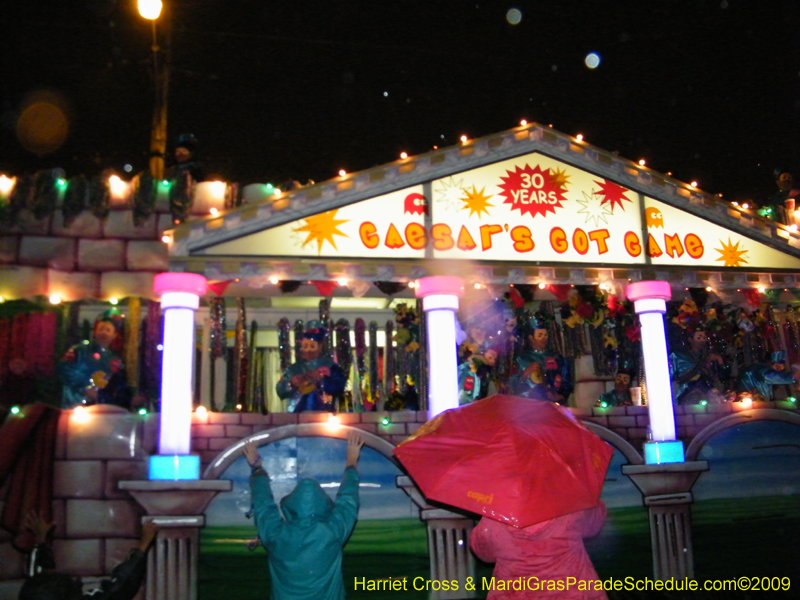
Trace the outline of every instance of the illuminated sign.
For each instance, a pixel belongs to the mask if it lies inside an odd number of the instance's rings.
[[[425,257],[457,259],[526,262],[604,264],[646,264],[708,267],[800,268],[800,259],[629,189],[617,183],[537,152],[481,167],[344,206],[213,246],[201,253],[211,255],[290,257],[420,259]]]

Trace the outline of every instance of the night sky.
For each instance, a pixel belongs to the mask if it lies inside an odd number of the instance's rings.
[[[395,160],[401,151],[415,154],[456,143],[463,133],[473,138],[515,127],[523,117],[572,135],[582,133],[588,142],[632,160],[646,159],[648,166],[730,199],[764,199],[776,190],[772,170],[781,165],[800,177],[800,44],[798,6],[794,0],[543,0],[527,2],[430,1],[168,0],[164,16],[172,22],[169,146],[181,132],[196,134],[207,171],[223,179],[243,183],[330,179],[342,168],[352,172]],[[132,165],[134,174],[146,166],[153,101],[151,28],[138,14],[135,0],[85,0],[81,1],[5,0],[0,4],[2,63],[0,95],[0,170],[12,173],[61,166],[69,176]],[[69,113],[69,134],[59,149],[40,156],[22,147],[16,134],[18,119],[31,97],[42,89],[53,93]],[[590,70],[583,61],[589,51],[600,55],[600,66]],[[510,8],[519,8],[522,20],[514,26],[506,19]]]

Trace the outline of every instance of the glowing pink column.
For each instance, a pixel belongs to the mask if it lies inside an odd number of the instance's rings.
[[[648,409],[652,440],[645,444],[645,463],[650,464],[684,462],[683,443],[676,440],[674,413],[663,315],[666,311],[666,301],[672,297],[669,283],[662,281],[643,281],[629,284],[625,294],[633,303],[641,324],[641,336],[646,382]]]
[[[154,292],[161,297],[161,305],[164,316],[164,335],[163,339],[160,420],[159,455],[150,457],[150,479],[174,480],[199,479],[200,471],[199,455],[191,455],[192,374],[194,355],[195,312],[199,306],[199,297],[205,295],[207,287],[206,279],[202,275],[187,273],[161,273],[154,278]]]
[[[459,306],[459,297],[463,295],[463,279],[453,276],[433,276],[420,279],[416,290],[416,296],[422,299],[423,309],[426,315],[428,348],[428,373],[429,377],[428,396],[428,407],[431,418],[448,409],[459,407],[458,388],[455,312]]]

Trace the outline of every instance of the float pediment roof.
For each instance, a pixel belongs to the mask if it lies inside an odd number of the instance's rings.
[[[280,196],[232,209],[217,217],[185,223],[172,231],[171,264],[180,271],[188,260],[302,260],[306,262],[361,259],[421,261],[461,258],[498,263],[511,261],[539,265],[573,264],[648,267],[697,267],[705,270],[796,271],[800,268],[800,234],[677,180],[545,126],[531,124],[293,190]],[[432,243],[436,223],[445,223],[455,248]],[[502,227],[492,248],[491,231],[487,249],[484,225]],[[536,206],[527,195],[526,185],[544,195]],[[412,248],[415,232],[425,237],[425,248]],[[399,237],[393,248],[388,248],[392,226]],[[590,238],[588,252],[580,252],[583,237]],[[408,226],[416,221],[423,229],[412,227],[410,240]],[[375,221],[374,230],[363,223]],[[702,261],[692,254],[705,254]]]

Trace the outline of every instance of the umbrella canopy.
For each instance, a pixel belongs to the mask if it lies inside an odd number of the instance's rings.
[[[569,411],[556,404],[511,396],[495,395],[483,400],[441,413],[395,449],[394,453],[428,499],[453,506],[519,527],[530,525],[597,505],[613,449],[582,425]]]

